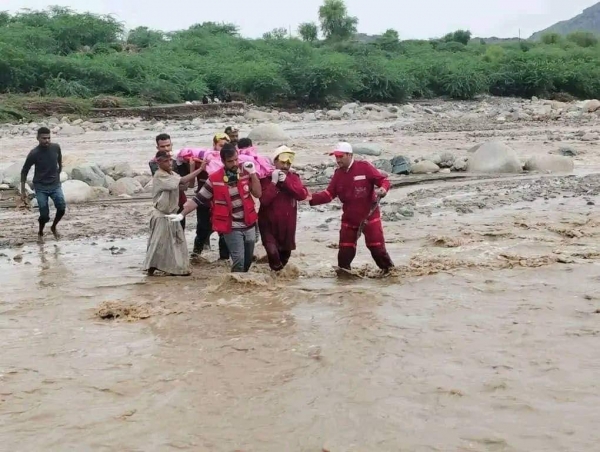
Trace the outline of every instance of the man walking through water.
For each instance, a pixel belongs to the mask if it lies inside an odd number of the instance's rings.
[[[273,156],[275,168],[272,175],[261,180],[262,188],[262,195],[260,199],[259,226],[263,244],[267,253],[270,269],[277,272],[282,270],[287,264],[292,252],[296,247],[295,239],[297,222],[297,203],[310,197],[308,191],[303,185],[298,175],[290,171],[295,153],[286,146],[279,146]]]
[[[335,156],[338,167],[326,190],[313,194],[309,205],[314,206],[328,203],[339,197],[343,207],[342,221],[340,233],[338,257],[338,268],[346,272],[351,271],[351,264],[356,254],[359,229],[362,222],[364,226],[363,232],[366,244],[376,264],[384,273],[388,273],[394,265],[386,249],[379,207],[377,203],[378,199],[385,196],[390,187],[389,181],[380,171],[367,161],[354,161],[352,148],[349,143],[341,142],[334,149],[330,155]]]
[[[172,154],[173,147],[170,135],[162,133],[156,136],[156,147],[157,151],[163,151],[167,153],[172,162],[172,169],[178,172],[181,177],[185,176],[190,173],[181,174]],[[187,197],[185,193],[187,186],[181,184],[179,194],[179,213],[183,208],[183,206],[187,200]],[[159,168],[159,164],[155,156],[149,163],[152,176],[154,176]],[[183,229],[185,230],[185,218],[181,223]]]
[[[49,199],[52,199],[56,209],[55,217],[51,227],[52,233],[57,240],[61,237],[56,228],[66,211],[66,203],[60,181],[60,174],[62,170],[62,155],[60,145],[51,142],[51,132],[47,127],[41,127],[37,133],[38,145],[28,155],[21,172],[21,197],[27,204],[26,183],[28,174],[32,166],[35,166],[33,183],[39,210],[39,223],[38,240],[42,241],[46,224],[50,221]]]
[[[211,206],[211,220],[213,230],[223,235],[226,244],[232,258],[232,272],[247,272],[252,264],[256,237],[255,227],[258,217],[252,195],[260,199],[261,193],[261,184],[256,173],[255,165],[251,162],[246,162],[240,169],[237,150],[231,143],[226,143],[219,152],[224,167],[210,175],[207,181],[192,200],[188,201],[181,213],[167,216],[172,221],[180,221],[188,214],[200,206]]]

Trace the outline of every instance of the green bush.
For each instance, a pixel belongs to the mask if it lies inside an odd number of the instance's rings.
[[[34,93],[78,99],[103,95],[124,97],[141,101],[173,103],[199,99],[206,94],[238,93],[257,103],[292,102],[305,105],[326,105],[354,99],[366,102],[402,102],[408,99],[447,96],[459,99],[470,99],[485,92],[505,96],[551,96],[558,92],[582,98],[600,97],[600,48],[595,35],[583,32],[574,33],[565,38],[556,34],[545,34],[539,42],[523,41],[489,45],[471,41],[469,31],[459,30],[439,40],[399,40],[397,31],[389,29],[368,44],[351,37],[356,21],[347,13],[342,1],[328,1],[320,21],[328,26],[323,32],[328,39],[320,41],[315,38],[315,24],[303,24],[303,40],[284,36],[283,29],[267,35],[268,39],[246,39],[239,36],[237,27],[233,24],[206,22],[169,34],[139,26],[125,37],[121,23],[111,17],[76,13],[64,8],[51,8],[45,11],[27,11],[16,14],[0,13],[0,93]]]

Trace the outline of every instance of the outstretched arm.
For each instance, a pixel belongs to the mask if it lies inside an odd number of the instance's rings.
[[[330,182],[326,190],[320,191],[322,192],[313,193],[309,203],[312,207],[313,206],[330,203],[332,201],[337,197],[337,172],[336,172]]]

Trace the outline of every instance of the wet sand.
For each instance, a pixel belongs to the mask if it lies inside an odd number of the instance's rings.
[[[63,241],[34,245],[35,216],[34,212],[2,211],[3,237],[16,236],[24,245],[0,250],[0,331],[3,347],[0,369],[0,437],[6,450],[238,451],[594,451],[600,438],[596,426],[600,409],[598,323],[600,317],[598,204],[595,177],[549,178],[548,186],[530,182],[446,183],[394,190],[386,200],[385,211],[398,203],[414,203],[415,217],[384,223],[388,248],[398,268],[391,277],[338,280],[334,275],[339,210],[301,208],[297,248],[287,274],[274,279],[264,264],[256,265],[250,274],[233,278],[213,250],[195,267],[191,278],[148,278],[139,270],[144,257],[148,206],[139,203],[99,206],[72,206],[63,223]],[[315,160],[330,139],[314,138],[329,128],[343,135],[348,125],[328,123],[309,130],[296,123],[298,140],[315,149],[303,157]],[[413,157],[425,142],[424,156],[449,144],[449,137],[423,134],[411,138],[399,134],[388,137],[400,149],[414,138]],[[121,146],[111,134],[97,134],[102,140],[80,142],[75,153],[90,157]],[[526,135],[516,146],[520,155],[549,151],[556,147]],[[367,250],[361,245],[355,264],[360,275],[376,276]],[[599,159],[592,144],[580,144],[586,160],[576,160],[581,175]],[[134,132],[135,158],[143,159],[141,132]],[[456,131],[457,147],[466,152],[471,138]],[[376,134],[378,125],[359,122],[356,126]],[[191,246],[193,218],[187,234]]]

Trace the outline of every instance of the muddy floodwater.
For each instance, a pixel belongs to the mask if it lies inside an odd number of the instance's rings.
[[[393,190],[385,200],[384,211],[410,200],[415,216],[384,223],[387,247],[397,267],[391,276],[380,279],[362,240],[355,264],[358,277],[349,281],[336,278],[332,267],[336,259],[340,211],[334,208],[313,209],[302,205],[298,225],[298,246],[285,273],[274,277],[260,261],[247,275],[230,275],[227,264],[217,261],[216,244],[194,266],[191,278],[147,277],[142,273],[149,207],[141,202],[71,206],[63,223],[64,240],[35,244],[35,212],[1,210],[3,235],[20,238],[21,244],[0,249],[0,449],[10,451],[399,451],[598,451],[600,407],[600,212],[600,178],[592,168],[599,163],[592,143],[581,148],[591,161],[576,160],[577,175],[496,181],[448,182]],[[309,149],[312,137],[331,129],[342,138],[349,125],[329,125],[308,130],[297,124],[287,126]],[[107,132],[102,141],[84,142],[62,151],[97,156],[112,137]],[[439,132],[410,137],[387,138],[441,149]],[[554,148],[531,133],[513,147],[545,153]],[[451,146],[468,149],[471,138],[456,132]],[[374,137],[382,124],[358,124]],[[186,234],[191,248],[195,220],[192,215]],[[303,156],[305,160],[322,156],[321,150]],[[2,143],[22,146],[23,137]],[[322,138],[314,138],[315,146],[325,146]],[[129,137],[137,144],[139,130]],[[259,243],[256,255],[265,255]]]

